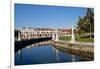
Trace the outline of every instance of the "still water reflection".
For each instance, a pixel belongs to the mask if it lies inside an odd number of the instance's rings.
[[[52,45],[43,45],[39,46],[28,46],[25,48],[21,49],[15,53],[15,65],[23,65],[34,64],[38,64],[51,63],[55,63],[68,62],[72,62],[81,61],[81,57],[77,56],[67,53],[61,51],[57,49]]]

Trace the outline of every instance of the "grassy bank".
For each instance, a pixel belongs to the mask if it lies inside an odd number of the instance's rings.
[[[76,40],[76,41],[85,42],[94,42],[94,38],[92,36],[91,40],[90,37],[84,38],[83,38],[79,36],[75,36]]]
[[[81,42],[94,42],[94,38],[92,38],[90,39],[89,37],[85,38],[81,38],[80,36],[75,36],[75,40]],[[71,36],[63,36],[58,38],[60,39],[58,40],[70,41],[71,40]]]
[[[68,41],[72,40],[71,39],[71,36],[63,36],[58,38],[61,40]]]

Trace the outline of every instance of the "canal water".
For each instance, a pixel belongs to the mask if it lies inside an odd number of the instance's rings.
[[[82,61],[82,58],[78,56],[73,55],[69,53],[67,53],[56,48],[52,45],[42,45],[40,46],[26,46],[26,47],[21,49],[15,53],[15,65],[22,65],[37,64],[41,64],[52,63],[56,63],[69,62],[73,62]]]

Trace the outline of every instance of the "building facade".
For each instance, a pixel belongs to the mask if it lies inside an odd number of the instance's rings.
[[[59,29],[45,28],[24,28],[20,29],[16,29],[15,32],[15,39],[18,39],[19,36],[21,40],[27,39],[31,39],[40,38],[51,37],[55,34],[58,34],[59,38],[61,36],[70,36],[71,34],[71,29],[70,28],[68,29]]]

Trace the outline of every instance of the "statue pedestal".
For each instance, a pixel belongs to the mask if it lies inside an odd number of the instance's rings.
[[[18,33],[18,41],[22,40],[21,39],[20,37],[20,33]]]
[[[55,41],[58,41],[59,39],[58,34],[58,30],[56,28],[56,37]]]
[[[59,40],[58,31],[57,29],[56,29],[52,36],[52,40],[57,41]]]
[[[58,36],[56,34],[56,38],[55,41],[58,41]]]
[[[72,28],[72,33],[71,42],[75,42],[74,30],[73,26]]]

